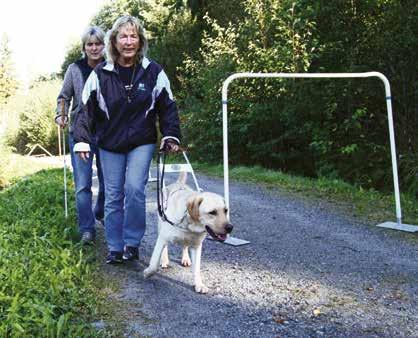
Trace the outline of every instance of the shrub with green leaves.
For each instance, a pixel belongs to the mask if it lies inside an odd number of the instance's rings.
[[[254,1],[246,0],[243,5],[246,13],[241,20],[223,27],[210,17],[205,17],[209,29],[203,35],[199,58],[187,57],[180,69],[182,90],[181,101],[183,106],[184,132],[188,142],[193,143],[208,160],[216,161],[220,159],[222,152],[222,135],[221,92],[222,83],[232,72],[305,72],[316,54],[317,40],[312,37],[315,30],[315,24],[308,14],[312,10],[292,1]],[[294,81],[258,80],[236,80],[229,88],[229,140],[230,158],[233,163],[250,164],[259,163],[270,167],[287,169],[291,160],[294,167],[298,166],[301,147],[308,148],[307,133],[305,132],[304,119],[308,112],[300,113],[294,108],[295,98],[291,93],[295,86]],[[289,146],[293,148],[293,152],[284,152]],[[309,163],[309,157],[303,156],[304,161]]]
[[[8,145],[14,148],[20,153],[24,154],[28,152],[32,146],[38,143],[52,153],[57,153],[58,148],[57,127],[54,121],[56,103],[56,99],[60,90],[61,82],[57,80],[37,82],[29,91],[26,95],[20,94],[10,99],[9,103],[2,108],[2,116],[11,121],[6,137]]]
[[[246,0],[241,2],[244,10],[232,24],[222,23],[212,17],[206,18],[207,24],[198,55],[187,56],[179,70],[182,88],[179,103],[182,107],[183,131],[186,138],[208,160],[218,162],[222,155],[221,90],[223,81],[233,72],[265,72],[354,73],[378,70],[387,76],[392,86],[396,140],[400,162],[401,184],[416,191],[417,125],[416,103],[418,98],[416,61],[418,50],[418,8],[413,0],[399,1],[333,2],[273,0]],[[384,86],[378,78],[365,79],[266,79],[236,80],[230,85],[228,95],[228,128],[230,161],[234,164],[252,165],[256,164],[304,176],[338,178],[361,186],[392,190],[391,152],[389,147],[387,115]],[[390,42],[389,36],[402,37],[395,43]]]
[[[94,23],[108,29],[117,17],[125,13],[139,17],[145,24],[150,40],[150,55],[163,65],[170,78],[181,112],[184,142],[202,158],[216,163],[222,156],[222,135],[221,92],[222,82],[233,72],[269,72],[352,73],[378,71],[386,75],[391,83],[395,130],[401,185],[417,194],[416,159],[418,155],[418,117],[417,110],[418,8],[415,0],[325,1],[303,0],[213,0],[199,1],[115,0],[103,6],[94,19]],[[385,95],[382,81],[374,79],[313,79],[259,79],[234,81],[229,90],[229,147],[231,164],[257,165],[303,176],[337,178],[362,186],[392,190],[391,158],[388,139],[388,126]]]
[[[88,322],[88,318],[95,310],[95,294],[92,289],[92,274],[80,248],[73,242],[76,232],[73,193],[69,193],[70,218],[65,220],[63,209],[62,170],[44,170],[13,185],[0,193],[0,337],[29,336],[58,337],[67,336],[92,336],[94,332]]]
[[[7,179],[7,167],[10,156],[10,150],[5,147],[0,141],[0,189],[6,185],[8,180]]]

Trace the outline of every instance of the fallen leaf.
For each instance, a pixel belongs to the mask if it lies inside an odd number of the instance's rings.
[[[286,320],[287,319],[279,316],[273,316],[273,321],[281,325],[285,324]]]

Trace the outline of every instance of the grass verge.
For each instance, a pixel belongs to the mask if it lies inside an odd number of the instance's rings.
[[[107,315],[108,294],[105,286],[107,282],[99,278],[98,266],[95,248],[83,248],[79,245],[75,216],[74,190],[69,186],[69,218],[65,220],[63,206],[62,169],[51,169],[42,171],[18,180],[0,193],[0,337],[37,336],[48,337],[79,336],[100,337],[113,336],[108,328],[94,325]],[[71,182],[70,173],[67,182]]]
[[[347,183],[340,180],[324,178],[315,179],[293,176],[277,171],[270,170],[257,166],[252,167],[234,166],[230,166],[229,175],[230,179],[240,181],[250,182],[264,185],[271,188],[278,188],[290,193],[296,193],[312,199],[321,199],[343,207],[347,211],[354,216],[366,219],[371,222],[396,221],[394,194],[385,194],[372,189],[366,190]],[[401,194],[401,202],[403,219],[403,223],[414,224],[418,224],[418,204],[415,197],[407,194]],[[220,177],[223,176],[223,165],[213,165],[202,163],[194,163],[193,168],[209,175]]]
[[[8,150],[4,148],[0,145],[0,190],[8,186],[20,178],[34,173],[40,170],[50,168],[55,168],[60,165],[47,162],[48,158],[39,158],[37,159],[12,153]]]

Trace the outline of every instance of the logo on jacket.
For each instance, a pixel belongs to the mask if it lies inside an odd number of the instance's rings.
[[[145,88],[145,84],[143,83],[139,83],[138,86],[138,90],[143,91],[147,90]]]

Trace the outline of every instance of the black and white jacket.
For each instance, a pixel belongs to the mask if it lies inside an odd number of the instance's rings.
[[[95,144],[99,147],[109,151],[125,153],[140,145],[156,143],[157,139],[157,132],[156,123],[158,118],[160,131],[164,139],[171,138],[180,143],[180,131],[178,111],[170,88],[170,84],[166,74],[160,65],[144,57],[136,72],[132,82],[133,86],[129,100],[124,86],[118,73],[118,69],[111,63],[105,61],[96,67],[87,80],[83,91],[82,100],[86,107],[77,120],[74,130],[74,138],[77,143],[73,151],[89,151],[88,144]]]

